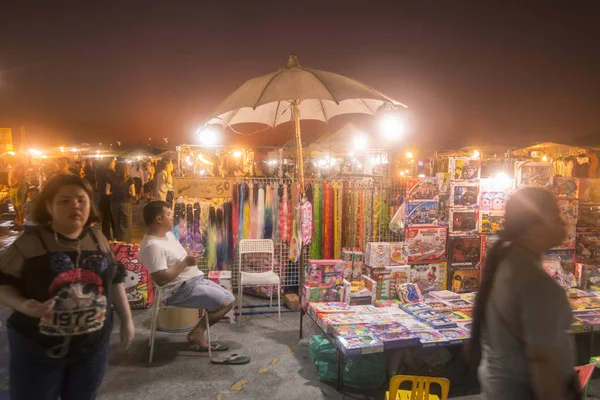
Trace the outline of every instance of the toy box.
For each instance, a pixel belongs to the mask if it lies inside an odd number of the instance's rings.
[[[425,263],[429,262],[442,261],[446,259],[446,251],[447,227],[406,227],[406,239],[408,246],[408,254],[407,261],[410,263]]]
[[[400,308],[404,311],[414,316],[414,313],[418,311],[427,310],[432,311],[427,305],[426,303],[422,302],[418,302],[416,303],[404,303],[400,305]]]
[[[335,336],[342,336],[340,337],[353,336],[362,335],[371,333],[367,326],[363,324],[347,324],[343,325],[336,325],[332,327],[332,331]]]
[[[479,216],[480,217],[479,224],[479,231],[481,234],[488,235],[494,234],[500,230],[504,229],[505,220],[505,216],[504,212],[486,211],[480,211]]]
[[[578,194],[579,199],[582,204],[596,204],[600,203],[600,179],[580,179],[579,183]]]
[[[517,180],[517,188],[530,187],[539,187],[551,189],[553,185],[553,167],[551,163],[531,162],[516,162],[515,165]]]
[[[457,266],[468,267],[478,266],[481,261],[481,237],[477,236],[451,236],[449,239],[449,262],[450,266],[455,267]]]
[[[406,266],[396,266],[398,267],[382,268],[373,268],[367,267],[368,276],[377,283],[377,289],[376,298],[382,300],[392,300],[397,299],[397,292],[390,290],[390,288],[396,288],[398,283],[395,279],[402,280],[402,275],[395,276],[393,282],[391,282],[392,276],[392,271],[397,272],[406,271],[406,276],[403,283],[407,283],[409,278],[408,267]]]
[[[330,302],[312,303],[312,302],[308,304],[308,308],[307,313],[314,318],[316,318],[317,314],[329,314],[334,313],[351,314],[355,313],[355,310],[347,304],[343,302]]]
[[[365,264],[370,267],[379,268],[385,267],[386,265],[390,265],[390,244],[385,242],[370,242],[366,244],[365,259]]]
[[[349,305],[373,305],[375,304],[378,287],[377,282],[367,276],[364,275],[358,280],[351,282],[344,280],[344,302]]]
[[[451,268],[450,269],[448,286],[449,290],[450,290],[456,293],[473,292],[479,290],[480,280],[480,272],[479,268]]]
[[[436,312],[447,311],[448,311],[452,310],[452,306],[443,301],[437,300],[425,300],[425,304],[430,308]]]
[[[470,332],[463,329],[456,327],[458,328],[447,328],[439,329],[439,332],[447,338],[450,344],[457,344],[466,342],[470,337]]]
[[[594,230],[579,230],[577,235],[576,250],[576,259],[578,263],[593,264],[600,263],[600,231]]]
[[[439,225],[442,225],[447,226],[449,222],[449,214],[450,200],[450,196],[449,194],[439,195],[439,204],[438,221]]]
[[[416,330],[412,333],[419,338],[422,347],[434,347],[448,344],[448,341],[446,337],[440,333],[434,330],[430,329],[424,330]]]
[[[406,226],[434,226],[438,224],[439,205],[439,201],[411,201],[406,204],[406,215],[405,222]]]
[[[501,212],[505,211],[506,203],[508,196],[508,192],[503,190],[504,191],[483,191],[483,188],[479,197],[479,207],[480,211],[492,211]]]
[[[394,349],[398,348],[414,346],[419,343],[419,338],[406,328],[402,328],[401,330],[399,329],[391,331],[381,331],[374,334],[378,339],[384,343],[384,349]]]
[[[448,305],[451,309],[456,310],[468,310],[472,309],[474,305],[472,302],[462,299],[453,299],[451,300],[445,300],[444,303]]]
[[[578,200],[570,199],[559,199],[558,203],[560,210],[561,215],[563,219],[568,226],[574,226],[577,224],[579,203]]]
[[[479,192],[479,187],[477,183],[465,182],[455,182],[451,184],[450,206],[456,208],[475,208],[478,206]]]
[[[451,174],[442,172],[436,174],[437,181],[438,185],[438,190],[439,194],[449,195],[450,193],[450,175]]]
[[[454,234],[463,234],[461,235],[478,234],[478,214],[477,210],[464,210],[450,209],[449,233]]]
[[[418,286],[418,285],[410,283],[406,283],[404,284],[398,285],[398,297],[402,303],[419,303],[423,302],[423,297]]]
[[[448,300],[459,299],[460,295],[454,292],[447,290],[441,290],[437,291],[433,291],[429,293],[433,298],[444,301]]]
[[[310,285],[317,285],[321,284],[334,285],[342,285],[344,270],[344,264],[343,260],[308,260],[308,266],[306,276],[306,282]]]
[[[410,201],[417,200],[437,200],[439,189],[437,177],[427,177],[425,178],[408,178],[406,182],[406,199]]]
[[[390,245],[390,265],[392,266],[405,265],[407,262],[408,250],[408,246],[406,242],[391,242]]]
[[[345,337],[337,337],[336,340],[338,344],[338,348],[347,356],[370,354],[383,352],[384,348],[383,343],[381,341],[371,334],[366,334],[364,335]]]
[[[353,251],[353,260],[352,279],[360,279],[361,276],[365,274],[365,268],[364,261],[365,257],[363,252],[357,251]]]
[[[471,180],[479,178],[480,170],[480,160],[476,158],[462,157],[449,157],[449,166],[448,170],[450,175],[450,179],[454,181],[465,180]]]
[[[302,286],[302,300],[301,305],[304,310],[306,310],[306,305],[309,303],[332,302],[340,302],[344,300],[344,291],[342,286],[329,286],[321,284],[320,286],[313,286],[306,284]]]
[[[554,178],[553,191],[556,197],[560,199],[577,199],[579,192],[579,179],[572,177],[565,177],[555,176]]]
[[[433,291],[442,290],[446,288],[447,274],[447,266],[445,262],[437,262],[439,263],[423,264],[414,264],[410,266],[410,282],[418,285],[421,293],[426,293]]]

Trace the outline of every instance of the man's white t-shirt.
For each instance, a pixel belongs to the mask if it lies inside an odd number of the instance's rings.
[[[143,239],[140,249],[140,260],[146,267],[150,274],[167,269],[175,265],[185,258],[188,254],[184,247],[178,241],[172,233],[168,232],[163,238],[146,234]],[[195,266],[190,266],[183,270],[174,280],[163,286],[164,300],[172,295],[179,287],[185,281],[194,277],[205,275]]]

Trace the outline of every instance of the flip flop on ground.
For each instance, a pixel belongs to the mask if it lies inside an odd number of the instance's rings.
[[[220,342],[212,342],[211,349],[211,351],[220,352],[226,351],[229,350],[229,346],[227,344]],[[192,346],[192,350],[195,351],[200,352],[204,352],[204,353],[208,352],[208,347],[202,347],[196,344],[195,344],[193,345]]]
[[[211,361],[212,364],[227,365],[242,365],[247,364],[251,361],[250,357],[245,356],[241,356],[237,354],[231,354],[231,355],[224,358],[212,358]]]

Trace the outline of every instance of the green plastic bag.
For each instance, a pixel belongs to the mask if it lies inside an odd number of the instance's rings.
[[[350,357],[346,357],[342,373],[344,386],[363,389],[373,389],[381,387],[385,382],[386,378],[385,363],[385,359],[383,353],[365,355]],[[309,352],[310,358],[318,369],[318,377],[321,382],[330,383],[335,383],[337,380],[337,362],[336,349],[327,337],[323,335],[314,335],[311,339],[309,345]]]

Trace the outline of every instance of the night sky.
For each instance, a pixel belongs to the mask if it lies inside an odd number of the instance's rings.
[[[93,143],[119,140],[131,145],[146,144],[150,136],[157,142],[168,136],[170,144],[194,142],[194,131],[226,96],[249,78],[271,72],[284,65],[290,52],[298,55],[301,65],[336,72],[363,82],[407,105],[411,113],[411,136],[406,140],[430,146],[445,147],[491,143],[517,145],[533,141],[558,140],[568,135],[578,136],[600,131],[600,1],[532,2],[486,1],[318,1],[260,0],[218,1],[200,0],[187,2],[175,1],[59,2],[4,2],[0,12],[0,127],[12,127],[15,132],[24,124],[31,145]],[[293,126],[289,124],[269,134],[241,137],[230,132],[227,142],[277,146],[291,139]],[[306,137],[340,127],[345,119],[330,124],[305,124]],[[356,118],[356,123],[365,125],[365,118]]]

